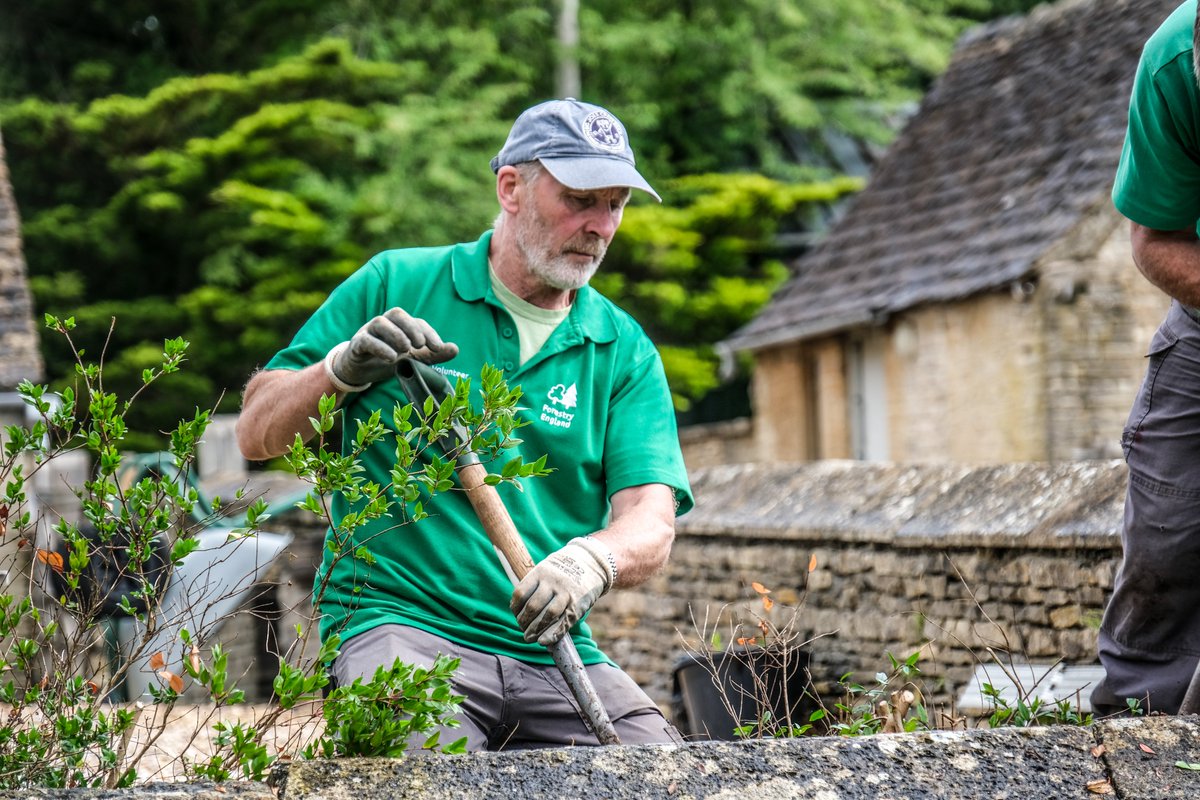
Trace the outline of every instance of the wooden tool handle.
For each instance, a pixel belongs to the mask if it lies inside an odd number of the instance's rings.
[[[484,479],[488,472],[482,464],[476,463],[461,467],[458,472],[462,484],[472,505],[492,544],[504,555],[519,581],[535,566],[530,555],[495,488],[485,483]]]
[[[461,465],[457,470],[462,485],[489,539],[508,562],[518,580],[523,579],[534,567],[531,557],[496,489],[484,482],[488,472],[481,463]],[[585,669],[570,633],[562,637],[550,648],[552,657],[580,708],[583,718],[601,744],[620,744],[620,739]]]

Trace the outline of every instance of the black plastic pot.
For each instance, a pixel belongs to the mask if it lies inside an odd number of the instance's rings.
[[[805,724],[816,704],[806,692],[809,682],[809,651],[801,649],[789,649],[739,648],[706,655],[685,655],[677,661],[673,671],[673,723],[687,739],[736,740],[734,729],[761,720],[766,711],[777,724],[789,720],[793,724]]]

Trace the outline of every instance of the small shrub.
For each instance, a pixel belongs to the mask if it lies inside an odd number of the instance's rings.
[[[390,668],[380,666],[370,681],[356,680],[348,686],[339,686],[331,692],[324,705],[325,731],[322,737],[304,751],[305,758],[361,756],[398,757],[404,753],[413,739],[426,736],[422,749],[458,753],[465,752],[465,737],[442,747],[439,728],[456,728],[460,722],[452,717],[465,698],[452,694],[450,680],[461,661],[440,655],[429,669],[406,664],[397,659]]]
[[[48,387],[22,382],[17,392],[38,417],[30,426],[6,426],[0,441],[0,538],[15,543],[0,594],[0,701],[10,708],[0,721],[0,789],[130,786],[139,779],[138,769],[190,681],[205,690],[215,713],[245,700],[229,674],[226,651],[212,634],[219,620],[205,619],[204,630],[180,629],[181,665],[169,664],[163,652],[151,652],[155,632],[181,621],[167,619],[161,602],[172,572],[198,551],[197,533],[214,522],[221,506],[202,507],[190,473],[211,412],[201,410],[169,432],[169,450],[152,470],[122,450],[131,435],[125,416],[152,385],[180,369],[189,344],[179,338],[165,341],[160,363],[143,369],[141,386],[125,399],[103,389],[103,354],[93,363],[71,341],[74,320],[47,316],[46,325],[63,336],[76,359],[76,383],[53,396]],[[323,397],[312,423],[317,436],[311,444],[298,437],[286,459],[294,472],[314,488],[298,506],[315,514],[334,529],[331,545],[338,557],[371,560],[364,547],[341,547],[363,523],[389,513],[406,522],[423,517],[422,500],[439,492],[458,490],[452,480],[456,450],[417,462],[451,428],[469,431],[468,441],[483,462],[504,458],[489,483],[515,482],[546,474],[544,457],[528,464],[511,456],[520,390],[508,388],[498,370],[483,368],[481,411],[472,409],[470,381],[460,381],[453,396],[438,404],[396,407],[389,429],[377,413],[357,430],[354,449],[346,454],[331,451],[325,439],[341,420],[334,397]],[[282,717],[307,702],[318,706],[329,681],[325,667],[337,656],[337,637],[323,644],[316,658],[303,666],[288,659],[302,654],[309,631],[300,629],[295,649],[284,657],[274,682],[275,702],[251,720],[216,722],[210,732],[210,755],[185,766],[189,774],[219,781],[235,777],[260,781],[278,758],[403,753],[411,740],[426,734],[424,749],[461,752],[463,740],[442,746],[435,729],[454,727],[453,715],[461,700],[450,693],[450,679],[459,662],[441,658],[430,670],[397,663],[368,680],[334,690],[323,705],[324,727],[310,725],[281,745],[268,747],[267,735]],[[26,489],[30,477],[60,454],[85,450],[94,466],[91,476],[74,490],[82,508],[83,524],[39,519]],[[362,451],[387,437],[393,438],[397,460],[386,488],[365,479],[357,462]],[[148,664],[159,680],[148,688],[153,713],[142,714],[142,705],[114,705],[129,669]],[[233,537],[253,536],[269,516],[265,502],[251,502],[239,527],[222,526]],[[134,639],[114,653],[111,630],[114,616],[134,621]],[[355,504],[355,511],[334,527],[328,498],[338,491]],[[44,541],[52,529],[60,544]]]

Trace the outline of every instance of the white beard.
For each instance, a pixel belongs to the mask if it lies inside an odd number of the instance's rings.
[[[599,237],[582,235],[567,242],[560,251],[554,252],[545,244],[546,230],[540,219],[534,213],[526,213],[523,218],[517,216],[514,234],[515,243],[531,273],[546,285],[562,291],[575,291],[585,286],[597,270],[606,252],[607,244]],[[589,264],[581,265],[576,263],[572,253],[584,252],[595,257]]]

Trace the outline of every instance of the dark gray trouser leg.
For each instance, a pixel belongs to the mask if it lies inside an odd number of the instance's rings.
[[[369,678],[380,665],[390,665],[397,657],[407,663],[429,666],[439,652],[462,660],[453,680],[453,691],[466,697],[458,717],[462,726],[443,730],[439,737],[444,745],[466,735],[468,751],[476,751],[600,744],[587,727],[561,674],[554,665],[535,665],[476,651],[418,629],[387,623],[353,637],[344,644],[332,667],[338,685],[349,685],[357,677]],[[682,743],[682,737],[635,682],[620,669],[604,663],[585,667],[623,744]],[[412,750],[421,747],[424,736],[409,741]]]
[[[1092,705],[1100,713],[1123,709],[1127,698],[1139,699],[1144,710],[1176,713],[1200,658],[1200,324],[1175,303],[1152,340],[1146,376],[1130,414],[1122,441],[1130,472],[1122,537],[1123,557],[1100,631],[1099,654],[1107,676],[1092,694]]]

